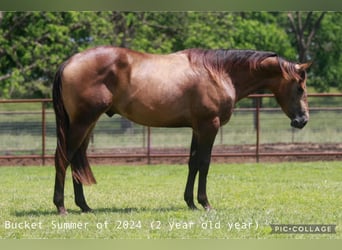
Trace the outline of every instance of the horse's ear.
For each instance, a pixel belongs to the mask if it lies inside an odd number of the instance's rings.
[[[296,70],[299,72],[307,70],[312,64],[312,62],[309,62],[301,64],[296,64]]]

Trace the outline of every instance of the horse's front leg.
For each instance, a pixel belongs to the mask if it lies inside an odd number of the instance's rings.
[[[199,175],[198,186],[198,192],[197,196],[198,202],[202,205],[205,210],[210,211],[211,207],[210,203],[209,203],[206,191],[207,183],[207,177],[209,169],[211,158],[211,154],[215,138],[217,133],[220,126],[220,122],[217,116],[212,120],[204,123],[200,126],[198,140],[197,154],[198,154],[197,158]]]
[[[207,193],[206,194],[207,181],[207,177],[209,169],[210,163],[211,154],[211,150],[207,149],[205,150],[200,150],[201,153],[199,157],[199,172],[198,189],[198,193],[197,197],[198,201],[203,207],[207,211],[211,210],[211,206],[208,200]]]
[[[193,133],[191,145],[189,162],[188,165],[189,171],[185,190],[184,195],[184,199],[190,209],[194,210],[197,209],[197,208],[194,203],[193,191],[194,187],[195,179],[198,171],[197,152],[198,139],[197,134]]]

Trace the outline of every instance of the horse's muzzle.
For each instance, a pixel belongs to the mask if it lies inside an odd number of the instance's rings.
[[[298,117],[294,118],[291,122],[291,126],[295,128],[301,129],[307,124],[308,120],[309,119],[305,116],[301,116],[303,117]]]

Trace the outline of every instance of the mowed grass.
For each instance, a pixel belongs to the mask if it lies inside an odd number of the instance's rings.
[[[70,172],[66,181],[65,202],[69,212],[68,216],[58,216],[52,201],[54,178],[54,167],[0,167],[1,184],[0,201],[0,238],[30,238],[113,239],[199,239],[286,238],[327,238],[342,239],[342,162],[314,162],[316,163],[236,164],[212,164],[208,178],[208,196],[215,210],[208,212],[203,210],[193,211],[188,210],[183,200],[183,194],[187,173],[187,165],[119,166],[96,166],[92,168],[99,184],[85,188],[85,195],[94,212],[89,214],[81,214],[74,201]],[[336,234],[271,234],[270,224],[337,224]]]

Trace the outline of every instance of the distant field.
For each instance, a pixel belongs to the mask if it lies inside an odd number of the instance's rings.
[[[176,239],[201,238],[220,239],[267,238],[342,239],[342,173],[341,162],[317,162],[313,163],[239,164],[212,165],[208,179],[208,196],[215,210],[208,213],[202,210],[190,212],[182,200],[187,171],[187,167],[183,165],[129,166],[98,166],[93,168],[98,184],[84,189],[89,204],[95,211],[90,214],[81,214],[75,205],[70,175],[66,181],[66,206],[69,210],[69,215],[62,217],[58,216],[52,201],[54,178],[54,167],[0,167],[1,184],[0,201],[0,239],[27,238],[64,238],[78,239],[82,238],[113,239]],[[271,234],[270,224],[337,224],[337,234]]]

